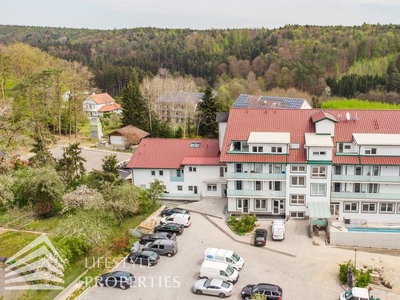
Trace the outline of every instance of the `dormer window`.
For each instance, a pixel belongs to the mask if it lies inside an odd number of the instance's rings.
[[[252,148],[252,152],[257,152],[262,153],[263,151],[263,147],[261,146],[253,146]]]
[[[326,155],[326,151],[314,151],[313,154],[315,156],[325,156]]]
[[[237,142],[233,142],[233,151],[241,151],[241,142],[235,141]]]
[[[200,142],[194,142],[190,144],[190,148],[199,148],[200,146]]]
[[[372,149],[367,149],[365,150],[365,154],[370,155],[376,155],[377,153],[377,148],[370,148]]]
[[[282,147],[271,147],[271,152],[274,153],[282,153]]]

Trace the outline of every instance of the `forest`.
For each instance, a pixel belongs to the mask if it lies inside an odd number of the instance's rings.
[[[9,45],[13,43],[20,42],[36,47],[59,59],[78,62],[87,67],[93,73],[95,86],[115,97],[120,95],[123,89],[132,79],[132,68],[137,71],[141,79],[146,76],[155,76],[161,68],[168,71],[172,76],[191,76],[199,88],[212,87],[223,101],[233,102],[240,93],[255,94],[263,94],[277,88],[285,90],[292,88],[316,97],[334,96],[350,98],[350,97],[394,103],[399,103],[400,79],[400,25],[376,25],[364,24],[360,26],[311,26],[289,25],[275,29],[216,29],[206,30],[143,28],[104,30],[14,26],[0,26],[0,44]]]

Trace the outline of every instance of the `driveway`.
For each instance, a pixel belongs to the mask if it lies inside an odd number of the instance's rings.
[[[194,295],[191,291],[191,286],[197,280],[205,249],[210,246],[234,250],[245,259],[245,266],[240,272],[240,279],[235,285],[235,291],[230,299],[241,299],[240,294],[242,287],[250,283],[267,282],[280,285],[283,289],[284,299],[336,299],[343,290],[338,281],[338,264],[354,258],[354,251],[336,248],[324,245],[316,246],[312,245],[311,240],[307,235],[307,226],[308,222],[303,220],[291,221],[287,224],[287,239],[282,242],[274,242],[269,239],[267,243],[267,247],[257,248],[250,244],[251,236],[235,237],[225,231],[223,220],[217,217],[208,217],[198,213],[192,212],[192,224],[178,239],[179,252],[173,257],[161,257],[159,264],[151,268],[143,268],[123,262],[115,269],[129,271],[135,275],[136,281],[132,288],[124,291],[119,289],[94,287],[82,298],[86,300],[95,299],[172,299],[176,300],[209,299],[211,297]],[[394,258],[370,253],[358,253],[357,263],[368,263],[387,261]],[[399,299],[400,295],[379,286],[374,288],[373,295],[378,296],[382,299]],[[261,227],[270,228],[270,221],[261,221]],[[391,267],[400,272],[399,262]]]

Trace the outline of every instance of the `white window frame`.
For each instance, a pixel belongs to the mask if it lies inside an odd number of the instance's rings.
[[[163,170],[159,170],[159,176],[163,176],[164,172],[163,174]]]
[[[188,186],[188,191],[193,191],[193,186]]]
[[[394,214],[395,212],[395,203],[385,202],[379,204],[379,213],[384,214]],[[391,210],[388,210],[388,207],[391,206]],[[385,207],[385,210],[383,210],[383,207]]]
[[[265,199],[254,199],[254,204],[255,210],[267,210],[267,200]]]
[[[155,176],[155,172],[157,172],[155,170],[151,170],[151,176]]]
[[[242,199],[236,199],[236,209],[238,210],[239,209],[243,209],[243,203]]]
[[[310,195],[313,196],[326,196],[327,192],[327,187],[325,183],[311,183],[310,188]],[[313,191],[313,187],[316,187],[316,192]],[[322,192],[323,190],[323,194]]]
[[[299,211],[291,212],[293,211],[289,212],[290,218],[297,219],[303,219],[305,216],[305,212],[297,212]]]
[[[282,147],[276,146],[272,146],[271,149],[271,153],[282,153],[283,150]]]
[[[327,174],[327,167],[325,166],[311,166],[311,178],[326,178]],[[316,169],[316,172],[313,171]],[[320,170],[324,169],[323,170],[323,171]]]
[[[178,191],[183,191],[183,186],[182,185],[178,185],[177,188]]]
[[[313,156],[326,156],[326,151],[313,151]]]
[[[362,202],[361,205],[361,212],[364,213],[376,213],[377,211],[377,203],[375,202]],[[367,209],[364,209],[364,206],[367,206]],[[370,208],[373,207],[373,209]]]
[[[290,176],[290,186],[293,187],[305,187],[306,185],[306,177],[304,176]],[[301,182],[302,181],[304,182]]]
[[[187,169],[189,169],[189,172],[197,172],[197,167],[191,167],[191,166]]]
[[[305,173],[306,171],[306,166],[300,165],[291,165],[291,173]]]
[[[290,197],[290,205],[305,205],[305,195],[303,194],[291,194]]]
[[[211,192],[212,191],[217,191],[217,184],[207,184],[207,191]]]
[[[359,209],[359,203],[357,202],[344,202],[343,207],[343,212],[348,213],[358,213]],[[355,206],[354,210],[353,207],[353,206]]]
[[[235,190],[243,190],[243,181],[239,180],[237,181],[235,181]],[[238,188],[240,185],[240,189]]]
[[[252,146],[252,152],[257,153],[263,153],[263,147],[261,146]]]

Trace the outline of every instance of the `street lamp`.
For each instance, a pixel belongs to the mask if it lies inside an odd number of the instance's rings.
[[[354,266],[356,270],[356,266],[357,253],[357,249],[354,249],[355,253],[355,265],[354,263],[355,266]]]

